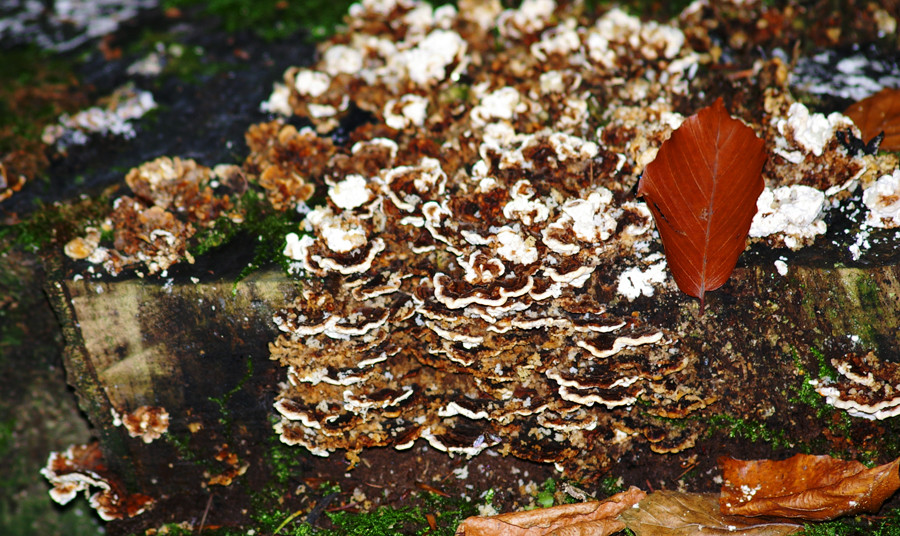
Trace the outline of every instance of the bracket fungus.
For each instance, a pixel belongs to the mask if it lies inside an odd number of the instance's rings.
[[[810,380],[818,393],[825,398],[828,404],[848,412],[851,416],[881,420],[900,415],[900,365],[879,359],[872,351],[864,355],[850,354],[832,360],[832,364],[841,376],[834,381],[818,380]]]
[[[408,449],[418,438],[445,452],[473,455],[487,448],[533,460],[558,463],[569,472],[604,463],[636,441],[646,441],[655,452],[675,452],[690,447],[699,433],[695,420],[671,427],[663,419],[682,419],[717,400],[700,379],[702,358],[681,344],[671,327],[642,320],[636,309],[645,297],[671,292],[648,208],[631,194],[642,170],[692,110],[681,109],[695,68],[711,58],[694,50],[677,25],[643,22],[614,8],[589,25],[551,0],[524,1],[518,9],[502,9],[498,2],[435,8],[411,0],[363,1],[352,9],[346,31],[320,46],[320,60],[310,67],[289,69],[271,97],[283,114],[307,117],[314,127],[299,132],[279,119],[250,129],[251,177],[273,167],[284,170],[295,154],[306,160],[304,170],[279,171],[277,202],[303,211],[314,181],[324,182],[323,203],[309,211],[297,232],[287,235],[285,251],[294,273],[307,275],[300,297],[273,317],[282,335],[270,345],[271,357],[286,367],[287,381],[275,404],[281,440],[321,455],[380,446]],[[741,116],[763,139],[771,158],[762,171],[766,185],[753,235],[776,246],[802,247],[824,231],[823,212],[849,190],[890,170],[893,162],[845,150],[836,132],[856,127],[842,115],[818,116],[792,100],[782,78],[765,92],[765,117],[760,123]],[[350,134],[351,148],[325,136],[352,107],[372,115]],[[784,67],[775,59],[760,68]]]
[[[250,137],[293,140],[292,154],[314,155],[317,172],[328,186],[325,202],[307,213],[300,232],[287,235],[285,253],[293,263],[292,271],[309,275],[300,296],[273,319],[283,334],[270,345],[271,357],[286,367],[288,380],[274,405],[282,420],[275,426],[284,443],[300,445],[319,455],[378,446],[409,448],[418,438],[445,452],[472,455],[489,448],[531,460],[558,463],[568,471],[602,463],[637,439],[659,452],[674,452],[692,446],[698,431],[691,420],[678,427],[665,426],[663,418],[683,418],[715,401],[696,379],[699,359],[684,351],[668,330],[630,315],[617,289],[626,272],[659,270],[659,255],[650,250],[652,223],[647,206],[628,197],[642,156],[681,123],[668,101],[685,91],[681,71],[667,71],[678,59],[685,65],[697,59],[677,27],[645,22],[614,9],[592,26],[580,27],[574,18],[551,22],[556,2],[529,2],[500,14],[496,23],[507,50],[492,50],[483,38],[484,26],[470,24],[471,13],[400,0],[392,3],[363,2],[350,14],[349,31],[324,48],[319,63],[307,69],[289,69],[285,76],[292,112],[309,117],[316,127],[299,135],[278,121],[255,127]],[[347,102],[374,115],[377,122],[355,129],[350,150],[317,136],[328,130]],[[592,90],[635,68],[667,83],[628,82],[639,85],[596,96]],[[252,166],[261,171],[286,156],[267,149],[276,142],[251,140]],[[591,98],[613,103],[609,124],[594,134],[588,111]],[[642,281],[638,297],[669,285],[656,275]],[[312,105],[333,106],[335,114],[317,117]],[[448,43],[448,49],[433,57],[432,40]],[[420,57],[431,67],[421,73],[411,60]],[[353,58],[353,71],[340,66]],[[596,458],[573,455],[592,451]]]
[[[105,464],[97,442],[85,445],[72,445],[65,452],[51,452],[46,466],[41,469],[41,474],[51,482],[50,497],[59,504],[66,504],[76,497],[79,492],[84,491],[92,508],[96,510],[101,518],[107,521],[137,516],[153,506],[155,501],[150,497],[142,494],[128,494],[123,484],[110,473]],[[91,495],[91,488],[100,488]]]

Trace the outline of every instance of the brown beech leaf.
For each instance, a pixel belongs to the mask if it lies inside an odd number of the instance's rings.
[[[603,501],[596,501],[563,505],[554,507],[520,512],[506,513],[489,517],[471,516],[460,524],[456,532],[458,536],[605,536],[619,531],[625,528],[625,524],[617,519],[619,513],[631,508],[647,495],[637,487],[632,487]]]
[[[712,535],[749,536],[780,536],[794,533],[802,529],[802,525],[780,521],[765,521],[724,515],[720,512],[717,497],[713,494],[694,494],[671,491],[659,491],[650,494],[634,508],[628,510],[620,516],[630,530],[637,536],[708,536]]]
[[[678,287],[684,292],[700,299],[702,310],[705,292],[719,288],[727,281],[744,249],[751,222],[757,210],[756,202],[765,185],[760,173],[766,158],[763,141],[748,127],[728,114],[721,99],[685,120],[682,124],[660,148],[655,159],[646,167],[639,184],[638,195],[643,197],[652,213],[661,236],[668,264]]]
[[[850,106],[844,113],[853,120],[862,133],[864,143],[884,132],[885,136],[880,145],[882,149],[890,151],[900,151],[900,89],[892,89],[886,88],[876,94],[866,98]]]
[[[724,481],[720,497],[720,505],[723,513],[747,516],[773,516],[820,521],[863,512],[874,512],[900,487],[899,458],[891,463],[870,469],[855,461],[844,461],[825,456],[798,454],[784,461],[763,460],[743,461],[727,457],[720,458],[719,464],[722,469]]]

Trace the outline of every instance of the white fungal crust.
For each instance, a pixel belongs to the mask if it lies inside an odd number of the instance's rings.
[[[82,145],[87,143],[91,134],[120,136],[126,139],[134,138],[137,134],[132,122],[157,107],[152,93],[136,89],[130,84],[116,89],[108,98],[109,104],[104,107],[95,106],[81,111],[73,115],[63,114],[57,124],[47,126],[42,133],[42,141],[49,145],[56,145],[62,149],[72,145]]]
[[[792,103],[788,111],[787,117],[777,120],[776,127],[781,137],[776,139],[777,146],[775,152],[795,164],[802,162],[806,154],[811,154],[816,157],[821,157],[828,143],[839,129],[854,129],[854,123],[850,118],[836,112],[827,116],[817,113],[810,114],[806,106],[801,103]]]
[[[770,243],[783,245],[793,250],[812,243],[817,235],[825,234],[826,224],[822,219],[825,200],[825,196],[822,191],[803,185],[781,186],[773,190],[768,188],[764,189],[757,201],[757,212],[752,221],[749,233],[749,237],[770,237]]]
[[[892,174],[882,176],[863,191],[863,202],[869,211],[866,217],[866,223],[871,226],[885,228],[895,228],[900,227],[900,169],[895,169]]]
[[[751,236],[761,238],[772,246],[785,246],[795,249],[812,244],[816,235],[825,234],[824,211],[849,195],[862,180],[884,168],[887,161],[881,161],[849,147],[846,141],[861,135],[851,119],[838,113],[827,115],[812,113],[801,103],[793,102],[788,93],[777,93],[770,88],[766,93],[764,107],[769,116],[762,126],[770,149],[770,155],[764,171],[767,187],[758,201],[760,212],[754,220]]]
[[[832,364],[841,376],[833,382],[822,380],[811,380],[810,382],[819,394],[824,397],[828,404],[846,411],[852,416],[875,420],[882,420],[900,415],[900,365],[879,360],[872,351],[865,355],[851,354],[832,360]]]

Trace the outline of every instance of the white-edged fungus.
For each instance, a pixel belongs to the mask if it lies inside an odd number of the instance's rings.
[[[155,501],[150,497],[142,494],[128,494],[123,484],[114,477],[106,467],[98,442],[85,445],[73,445],[63,452],[52,452],[49,456],[46,466],[41,469],[41,473],[53,486],[50,491],[51,498],[59,504],[66,504],[76,497],[83,490],[91,505],[103,520],[108,521],[133,517],[141,514],[153,506]],[[97,490],[91,495],[92,488]]]
[[[834,383],[824,380],[810,380],[810,383],[829,405],[846,411],[852,416],[873,420],[880,420],[900,416],[900,364],[879,360],[872,351],[865,355],[851,354],[832,360],[832,364],[841,376]]]
[[[424,125],[427,115],[428,100],[418,95],[412,94],[406,94],[399,99],[392,99],[386,103],[383,114],[385,118],[385,124],[390,127],[399,130],[412,126],[420,127]]]
[[[369,201],[371,196],[367,188],[367,179],[359,174],[348,175],[344,180],[337,183],[329,188],[329,197],[336,206],[344,210],[351,210],[361,206]]]

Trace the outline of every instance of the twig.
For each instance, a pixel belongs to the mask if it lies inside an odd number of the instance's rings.
[[[204,528],[207,517],[210,510],[213,499],[213,494],[210,494],[198,529],[198,534],[202,533],[203,528]]]
[[[677,481],[694,468],[699,464],[696,462],[693,463],[688,465],[683,472],[673,479],[671,480],[673,481]]]
[[[443,497],[449,497],[451,496],[447,493],[434,487],[424,483],[418,482],[417,481],[416,486],[425,491],[433,493]]]
[[[330,512],[336,512],[346,510],[348,510],[355,507],[360,506],[360,503],[354,501],[344,505],[333,508],[328,509],[327,511]]]
[[[289,523],[303,512],[302,508],[301,510],[296,511],[286,518],[276,529],[273,533],[273,536],[277,535],[281,529],[285,527]]]
[[[340,493],[334,492],[321,499],[309,513],[306,520],[309,525],[313,526],[322,513],[326,508],[335,498],[339,496]]]

